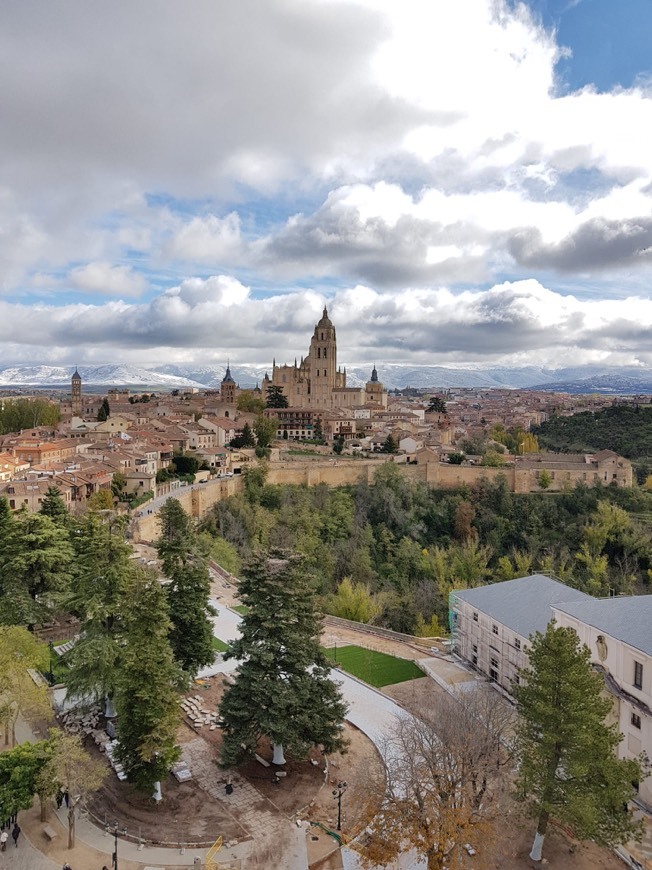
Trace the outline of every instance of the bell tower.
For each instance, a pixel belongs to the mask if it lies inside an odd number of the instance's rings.
[[[315,327],[314,333],[311,340],[309,356],[310,360],[310,373],[309,404],[311,408],[327,409],[333,407],[333,391],[336,385],[337,358],[336,339],[336,331],[328,316],[326,305],[323,311],[322,317]]]
[[[82,380],[76,368],[71,380],[71,400],[72,416],[81,416],[82,410]]]

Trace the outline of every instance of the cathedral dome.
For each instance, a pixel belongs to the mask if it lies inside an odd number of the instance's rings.
[[[333,328],[333,325],[331,321],[328,316],[327,308],[328,307],[324,306],[323,313],[321,318],[317,325],[317,328],[326,327]]]

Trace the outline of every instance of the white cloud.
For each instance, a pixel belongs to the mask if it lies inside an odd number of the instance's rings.
[[[280,0],[196,1],[190,6],[123,0],[93,8],[81,0],[67,0],[54,15],[43,15],[40,2],[0,5],[0,51],[4,59],[0,143],[0,258],[4,293],[41,300],[41,305],[6,309],[17,334],[10,352],[35,345],[24,324],[56,349],[70,344],[96,358],[114,345],[133,355],[241,354],[267,359],[280,349],[301,353],[325,295],[332,296],[349,349],[385,350],[396,361],[482,359],[525,354],[556,361],[565,354],[643,357],[647,352],[635,326],[649,323],[648,301],[636,294],[652,277],[652,151],[642,131],[652,128],[652,92],[647,85],[601,94],[589,89],[562,95],[556,90],[555,65],[562,49],[521,5],[495,0]],[[98,296],[133,298],[146,290],[145,272],[157,287],[175,286],[142,305],[98,301]],[[89,305],[58,307],[51,301],[74,286]],[[557,276],[564,276],[565,297],[546,288]],[[242,269],[248,287],[230,275]]]
[[[147,282],[144,276],[136,273],[128,266],[113,266],[105,262],[94,262],[72,269],[68,277],[71,285],[76,289],[92,293],[114,296],[139,296],[147,287]]]

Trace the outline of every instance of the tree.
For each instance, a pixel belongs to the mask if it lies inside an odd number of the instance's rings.
[[[176,733],[181,720],[176,691],[181,684],[181,675],[175,663],[168,637],[171,626],[165,593],[154,574],[142,568],[136,568],[127,586],[128,605],[124,610],[123,646],[116,699],[120,726],[119,742],[116,751],[129,780],[146,792],[167,776],[171,766],[179,757],[180,751],[176,743]]]
[[[369,624],[376,621],[383,611],[384,602],[382,596],[376,596],[371,593],[369,585],[352,581],[351,577],[344,577],[340,583],[335,594],[328,597],[326,608],[328,613],[341,618]]]
[[[4,820],[9,818],[20,810],[26,810],[30,808],[37,789],[38,775],[44,764],[47,752],[46,741],[40,741],[36,743],[24,743],[0,754],[0,817]]]
[[[45,761],[36,777],[35,790],[41,798],[43,812],[46,797],[51,797],[60,788],[66,789],[69,795],[67,812],[68,824],[68,849],[75,847],[75,821],[77,808],[88,794],[97,790],[105,779],[107,771],[105,765],[91,756],[84,747],[80,735],[66,734],[57,728],[50,729],[46,750]]]
[[[199,469],[200,463],[197,457],[188,454],[174,453],[174,465],[177,473],[181,475],[194,475]]]
[[[171,620],[170,643],[176,660],[183,669],[194,677],[200,668],[212,663],[215,657],[213,646],[213,625],[209,617],[215,613],[209,602],[210,590],[210,577],[207,564],[198,548],[194,524],[177,499],[168,499],[160,511],[161,533],[157,546],[164,573],[171,581],[166,590]]]
[[[112,514],[91,512],[82,519],[74,539],[76,543],[75,570],[67,603],[69,608],[81,618],[81,636],[64,658],[70,669],[66,680],[69,695],[73,697],[93,697],[105,702],[105,715],[114,716],[113,698],[115,693],[122,647],[121,638],[121,614],[124,608],[128,579],[134,568],[131,548],[125,539],[125,520]]]
[[[582,644],[573,628],[559,627],[552,619],[544,634],[537,632],[530,642],[529,666],[519,673],[519,684],[514,687],[519,716],[516,732],[516,748],[518,759],[517,788],[538,823],[530,858],[539,862],[550,815],[571,826],[579,839],[591,839],[603,846],[614,846],[640,834],[640,827],[624,808],[634,793],[632,783],[642,779],[642,760],[617,759],[616,752],[621,737],[615,725],[608,725],[605,720],[612,710],[612,699],[603,694],[604,685],[601,676],[591,669],[589,648]]]
[[[288,407],[288,398],[284,395],[282,387],[271,385],[273,386],[268,387],[267,392],[266,406],[269,408],[284,408]]]
[[[15,723],[21,715],[31,717],[48,719],[51,715],[51,707],[46,688],[41,685],[37,685],[31,675],[30,670],[45,670],[48,662],[48,648],[23,626],[0,626],[0,722],[4,727],[4,741],[6,746],[15,743]]]
[[[261,415],[256,418],[253,429],[255,434],[258,446],[262,448],[266,448],[270,446],[272,442],[276,437],[279,423],[278,419],[274,417],[267,418]]]
[[[57,486],[52,485],[47,489],[40,508],[40,513],[49,517],[57,525],[67,527],[70,519],[70,514],[62,497],[61,492]]]
[[[254,447],[256,442],[254,435],[248,422],[245,422],[241,432],[232,439],[231,438],[230,446],[237,449],[242,448],[249,448]]]
[[[389,454],[395,454],[398,450],[398,443],[391,433],[390,433],[385,440],[381,448],[381,452]]]
[[[488,687],[480,687],[470,693],[444,694],[434,710],[423,707],[416,715],[400,714],[381,748],[381,770],[372,772],[371,781],[361,797],[369,821],[365,843],[361,851],[366,865],[390,864],[406,849],[413,848],[426,859],[428,870],[467,866],[465,844],[471,842],[478,853],[481,865],[491,851],[491,829],[507,810],[505,775],[511,760],[503,742],[509,731],[513,717],[510,706]]]
[[[322,418],[317,417],[314,425],[312,434],[313,440],[319,444],[324,444],[325,442],[321,419]]]
[[[321,743],[328,754],[343,749],[345,745],[340,728],[346,709],[336,685],[329,677],[330,665],[319,645],[321,626],[315,603],[315,585],[303,557],[258,553],[244,568],[238,586],[240,600],[249,609],[241,622],[241,636],[233,642],[224,657],[238,659],[235,684],[227,690],[220,705],[220,714],[225,723],[222,759],[224,765],[234,764],[244,756],[256,752],[259,738],[267,736],[274,746],[274,763],[284,764],[284,747],[297,757],[305,757],[310,747]]]
[[[238,396],[236,402],[237,411],[238,410],[245,413],[260,414],[265,409],[266,405],[265,401],[256,393],[252,390],[242,390]]]
[[[103,422],[107,420],[110,415],[110,406],[107,397],[103,398],[103,399],[97,414],[97,419],[99,422]]]
[[[334,438],[333,451],[335,454],[340,455],[344,448],[345,443],[345,439],[343,434],[339,434]]]
[[[111,490],[102,488],[93,493],[88,500],[87,505],[88,509],[94,511],[109,510],[113,510],[113,495]]]
[[[19,511],[10,526],[10,534],[0,542],[0,589],[3,599],[3,607],[0,613],[0,622],[7,624],[34,624],[44,620],[56,605],[68,586],[70,569],[73,553],[67,530],[55,524],[48,515]]]
[[[18,432],[24,429],[35,428],[39,426],[52,427],[59,421],[60,411],[58,404],[46,399],[4,399],[0,408],[0,434],[12,432]]]
[[[550,486],[552,482],[552,477],[550,473],[545,468],[540,471],[538,478],[538,483],[539,487],[543,490],[547,490]]]
[[[462,452],[455,452],[448,454],[448,460],[449,464],[460,465],[465,461],[466,455]]]
[[[430,400],[429,406],[426,410],[427,413],[438,413],[443,415],[447,414],[446,405],[445,401],[441,397],[437,396],[433,396]]]

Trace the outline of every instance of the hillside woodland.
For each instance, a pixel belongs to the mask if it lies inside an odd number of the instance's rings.
[[[217,504],[202,526],[204,546],[236,572],[239,561],[262,549],[282,547],[305,555],[319,579],[324,610],[338,616],[376,622],[391,629],[431,636],[446,627],[448,595],[451,589],[503,581],[535,571],[551,574],[572,586],[598,596],[648,591],[652,558],[649,524],[652,516],[652,495],[644,490],[578,486],[561,494],[512,494],[502,478],[455,491],[434,490],[404,478],[396,467],[389,463],[380,469],[372,487],[365,482],[336,488],[267,484],[263,465],[246,472],[244,492]]]

